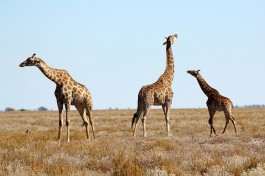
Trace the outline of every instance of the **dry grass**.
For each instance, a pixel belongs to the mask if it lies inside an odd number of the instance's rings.
[[[223,113],[217,113],[213,123],[220,136],[209,138],[208,113],[206,109],[184,109],[172,110],[171,117],[171,123],[172,137],[166,137],[165,123],[162,110],[152,110],[147,121],[147,138],[142,138],[142,127],[139,123],[137,138],[132,137],[132,132],[130,128],[133,110],[94,111],[96,134],[97,139],[89,142],[85,139],[85,129],[81,127],[81,119],[75,111],[71,112],[71,143],[65,142],[67,128],[63,128],[63,137],[60,147],[57,142],[58,122],[58,112],[0,112],[0,175],[105,175],[145,175],[150,176],[157,175],[203,175],[207,176],[220,175],[265,175],[265,109],[234,109],[234,115],[237,120],[239,135],[235,135],[232,125],[230,123],[225,135],[220,134],[225,122]]]

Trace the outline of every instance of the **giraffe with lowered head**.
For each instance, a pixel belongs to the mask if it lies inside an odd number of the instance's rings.
[[[137,111],[134,115],[132,119],[131,129],[134,125],[134,129],[133,136],[136,136],[137,123],[138,123],[139,118],[141,118],[143,127],[143,136],[146,137],[146,120],[148,116],[150,109],[153,106],[151,105],[162,106],[163,111],[165,116],[167,132],[167,136],[171,136],[169,121],[169,115],[173,97],[172,84],[174,76],[174,60],[172,48],[172,44],[173,44],[177,37],[177,33],[166,38],[166,42],[162,45],[166,45],[166,68],[164,72],[155,83],[149,85],[143,86],[140,90],[138,94],[138,104]]]
[[[67,138],[68,143],[70,140],[70,118],[69,120],[70,105],[74,105],[78,111],[83,121],[83,125],[86,129],[86,136],[88,140],[90,139],[88,127],[88,121],[87,116],[89,117],[89,121],[92,128],[93,135],[95,140],[94,128],[94,124],[92,114],[92,98],[90,93],[87,88],[83,85],[75,81],[69,74],[66,70],[57,69],[49,67],[44,61],[37,57],[35,53],[30,57],[29,57],[23,62],[18,66],[22,67],[29,66],[34,66],[38,67],[45,76],[56,84],[55,96],[56,98],[59,111],[59,125],[58,140],[60,143],[63,120],[63,116],[62,113],[63,109],[63,105],[65,105],[66,113]]]
[[[225,115],[226,121],[225,128],[224,126],[223,133],[225,133],[227,126],[228,125],[230,120],[231,120],[234,127],[235,132],[237,133],[236,124],[235,119],[232,114],[233,105],[232,101],[228,98],[223,96],[215,89],[209,86],[205,80],[203,78],[199,72],[201,70],[188,70],[187,72],[196,78],[201,88],[204,93],[208,98],[207,102],[206,102],[208,109],[210,117],[208,122],[210,126],[210,135],[211,137],[213,131],[216,136],[217,134],[215,129],[213,126],[213,118],[217,110],[218,111],[223,111]]]

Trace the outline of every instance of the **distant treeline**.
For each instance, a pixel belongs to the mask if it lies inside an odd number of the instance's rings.
[[[6,112],[15,111],[29,111],[31,110],[24,109],[24,108],[16,110],[15,109],[11,107],[7,107],[7,109],[6,107],[4,111]],[[42,106],[38,108],[37,107],[37,111],[47,111],[48,109]]]
[[[255,104],[251,105],[247,105],[241,106],[235,106],[235,108],[264,108],[265,106],[264,104],[261,105]]]

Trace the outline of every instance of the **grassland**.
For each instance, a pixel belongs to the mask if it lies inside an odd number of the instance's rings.
[[[71,143],[66,143],[66,128],[63,126],[62,140],[59,146],[57,141],[58,125],[58,112],[32,112],[28,111],[22,112],[0,112],[0,175],[94,175],[145,175],[149,176],[178,175],[203,175],[207,176],[222,175],[265,175],[265,108],[255,109],[234,109],[234,116],[236,117],[239,134],[235,135],[231,122],[225,134],[221,135],[225,122],[223,113],[217,113],[214,120],[214,124],[220,135],[215,137],[209,137],[208,113],[206,109],[177,109],[171,111],[171,125],[172,137],[166,137],[165,121],[161,110],[152,110],[147,121],[147,138],[142,138],[142,127],[139,123],[137,138],[132,137],[132,132],[130,128],[133,110],[94,111],[96,134],[96,141],[92,137],[90,142],[86,141],[85,129],[82,125],[81,119],[76,111],[71,111]]]

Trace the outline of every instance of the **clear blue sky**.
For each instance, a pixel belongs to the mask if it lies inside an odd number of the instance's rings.
[[[7,107],[33,109],[43,106],[53,110],[57,109],[56,101],[54,96],[55,84],[49,80],[35,67],[20,68],[18,64],[34,53],[40,57],[50,66],[55,68],[66,69],[76,81],[86,85],[92,95],[94,103],[94,109],[117,108],[136,108],[137,96],[138,92],[142,86],[155,82],[165,69],[165,46],[162,45],[168,35],[176,33],[180,36],[173,46],[175,61],[175,77],[173,85],[174,95],[172,108],[189,108],[206,107],[206,97],[200,89],[196,80],[185,72],[189,69],[201,69],[201,73],[208,83],[222,94],[232,99],[235,105],[258,104],[265,104],[265,73],[265,0],[235,0],[213,1],[209,0],[201,1],[182,1],[174,0],[162,1],[158,0],[148,1],[137,0],[131,1],[118,0],[108,1],[87,1],[83,0],[75,1],[66,0],[56,1],[24,0],[1,1],[0,8],[0,58],[1,66],[0,111]]]

